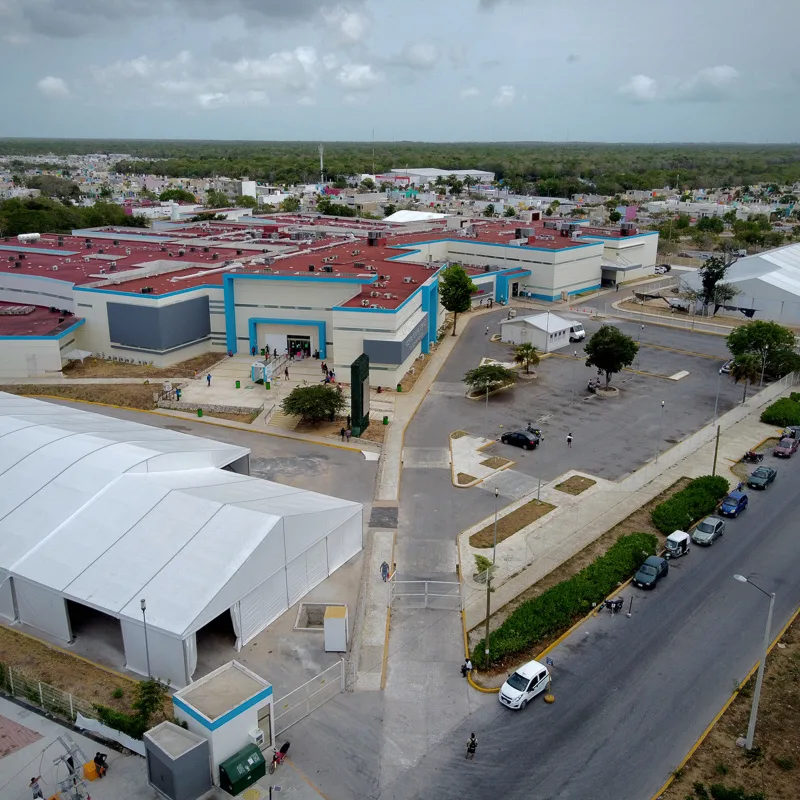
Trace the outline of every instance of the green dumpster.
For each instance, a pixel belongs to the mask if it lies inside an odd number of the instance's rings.
[[[265,389],[266,390],[270,390],[271,388],[271,382],[269,381],[264,381]]]
[[[388,415],[384,415],[383,418],[383,425],[388,425],[389,423],[389,419]]]
[[[236,380],[235,383],[235,388],[237,389],[241,388],[240,385],[240,380]]]
[[[261,750],[254,744],[250,744],[220,764],[220,786],[223,790],[232,795],[237,795],[266,775],[266,762]]]
[[[197,416],[199,417],[203,417],[203,412],[202,408],[198,408],[197,411]]]

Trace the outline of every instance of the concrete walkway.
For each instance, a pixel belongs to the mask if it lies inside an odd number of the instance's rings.
[[[571,499],[553,487],[568,476],[560,477],[542,489],[542,499],[557,505],[556,509],[514,536],[500,543],[497,548],[497,561],[500,565],[494,583],[491,606],[498,610],[681,478],[711,474],[714,457],[716,427],[711,424],[661,455],[656,463],[651,462],[617,483],[598,480],[598,485]],[[744,453],[768,437],[778,435],[781,430],[759,422],[761,410],[778,396],[791,392],[788,378],[763,390],[717,420],[721,431],[716,473],[727,477],[732,484],[739,481],[729,469]],[[458,536],[459,555],[466,578],[465,614],[467,629],[471,630],[485,620],[485,589],[471,578],[474,566],[473,549],[469,545],[469,536],[486,524],[486,520]],[[533,492],[508,508],[506,512],[534,498]]]

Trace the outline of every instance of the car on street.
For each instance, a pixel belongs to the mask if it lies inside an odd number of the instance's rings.
[[[757,489],[766,489],[768,485],[772,483],[777,475],[777,470],[764,466],[760,466],[751,473],[747,480],[747,485],[752,488]]]
[[[633,584],[639,588],[648,589],[653,588],[659,580],[668,573],[669,567],[667,560],[659,556],[650,556],[645,560],[636,573],[633,579]]]
[[[795,426],[791,425],[786,427],[783,431],[781,435],[781,439],[785,438],[794,439],[800,439],[800,426]]]
[[[748,495],[740,490],[736,490],[729,493],[723,500],[719,510],[722,515],[734,518],[738,517],[741,512],[747,508],[748,502]]]
[[[549,670],[545,665],[533,659],[519,668],[511,674],[502,686],[499,693],[499,702],[508,708],[521,710],[536,696],[547,688],[549,680]]]
[[[781,457],[790,458],[797,450],[800,445],[800,439],[782,438],[775,447],[772,454],[777,457]]]
[[[540,439],[536,435],[526,431],[515,431],[502,434],[501,443],[519,447],[528,450],[534,450],[539,444]]]
[[[725,526],[725,521],[718,517],[714,516],[709,516],[699,523],[693,532],[691,537],[693,542],[702,546],[709,546],[713,544],[715,540],[724,534]]]
[[[720,374],[728,374],[730,373],[734,363],[734,359],[730,359],[725,362],[719,370]]]

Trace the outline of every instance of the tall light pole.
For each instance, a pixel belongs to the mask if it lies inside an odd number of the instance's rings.
[[[637,353],[636,369],[638,370],[640,366],[641,342],[641,337],[644,330],[644,324],[640,324],[640,328],[637,342],[638,346]]]
[[[495,496],[494,530],[494,536],[493,553],[492,564],[494,565],[496,561],[497,532],[498,518],[498,499],[499,491],[497,487],[496,487],[494,492]]]
[[[765,368],[767,358],[769,350],[769,346],[765,346],[764,353],[762,359],[762,368],[760,382],[760,387],[763,387]]]
[[[771,631],[771,625],[775,600],[775,593],[769,593],[743,575],[735,574],[734,579],[743,583],[749,583],[769,598],[769,607],[763,643],[762,654],[758,669],[745,745],[746,750],[752,750],[760,696]]]
[[[664,408],[665,406],[665,401],[661,400],[661,411],[659,420],[659,424],[657,444],[657,449],[656,454],[655,463],[657,463],[660,452],[660,443],[662,428]]]
[[[574,350],[573,373],[573,398],[575,401],[577,392],[576,383],[576,371],[578,358],[578,354],[577,350]]]
[[[144,632],[146,656],[147,674],[149,679],[151,676],[151,672],[149,654],[149,648],[146,617],[146,601],[143,597],[140,601],[140,605],[143,616]]]
[[[718,407],[718,403],[721,384],[722,370],[720,368],[719,373],[718,382],[715,401],[714,414],[714,423],[716,423],[717,417]]]
[[[488,382],[486,386],[485,399],[485,428],[488,436],[488,407],[489,391],[489,387]]]

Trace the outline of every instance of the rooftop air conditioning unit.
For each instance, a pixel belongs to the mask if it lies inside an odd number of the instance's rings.
[[[99,274],[105,274],[106,272],[105,268],[100,268],[99,270]]]
[[[160,250],[162,251],[160,252],[166,252],[167,249],[166,246],[161,246]]]
[[[119,240],[113,240],[113,245],[118,246],[120,244]]]
[[[51,271],[58,271],[59,267],[56,265],[54,265],[51,267]]]
[[[209,248],[208,246],[204,246],[203,249],[203,251],[204,253],[208,253],[210,249]]]
[[[371,304],[370,307],[372,309],[380,309],[381,307],[380,305],[376,304]]]
[[[387,281],[389,280],[391,276],[389,275],[382,275],[381,278],[382,280]]]
[[[331,266],[330,266],[327,265],[322,267],[322,271],[329,273],[332,273],[333,269]]]
[[[84,263],[88,263],[90,262],[90,258],[88,257],[84,257],[83,259]]]
[[[370,294],[371,297],[379,297],[380,295],[380,293],[376,291],[371,291]]]
[[[104,250],[103,248],[99,248],[97,252],[100,254],[104,254]]]
[[[412,280],[410,276],[407,276],[403,278],[403,283],[408,284],[409,284],[413,281]]]
[[[265,736],[263,731],[257,728],[257,729],[250,731],[249,734],[250,741],[254,744],[259,747],[263,747],[265,742]]]
[[[383,296],[384,298],[389,299],[393,298],[395,296],[391,293],[384,293]]]
[[[361,301],[362,308],[363,307],[367,307],[370,305],[369,300],[365,299]]]
[[[185,255],[185,251],[184,249],[180,249],[178,252],[179,257],[180,256],[184,256]]]
[[[308,270],[309,272],[313,272],[315,271],[315,267],[313,264],[309,264],[311,265],[308,265]]]
[[[117,266],[116,262],[111,262],[109,265],[109,270],[111,271],[115,271],[117,270]]]
[[[213,255],[212,253],[212,260],[218,260],[219,255],[218,253],[214,253]]]

